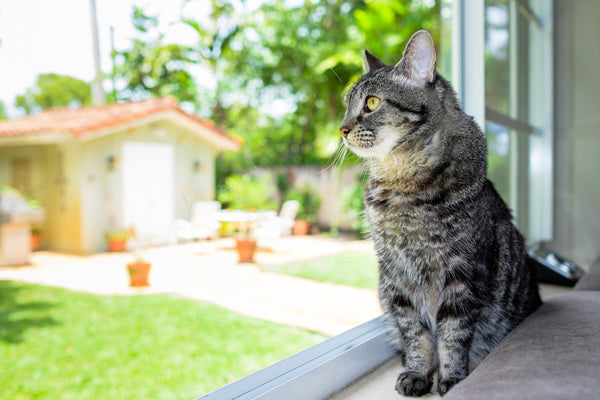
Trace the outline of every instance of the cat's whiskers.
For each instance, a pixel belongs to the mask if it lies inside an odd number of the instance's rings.
[[[343,145],[345,144],[341,143],[340,144],[334,153],[330,157],[328,161],[328,165],[320,173],[325,173],[333,169],[335,170],[335,174],[338,179],[340,177],[343,170],[343,166],[345,158],[348,153],[348,149]]]

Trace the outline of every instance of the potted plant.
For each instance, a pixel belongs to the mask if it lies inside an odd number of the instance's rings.
[[[309,233],[311,225],[315,223],[318,211],[321,203],[321,199],[317,192],[309,184],[305,184],[297,189],[291,189],[287,195],[286,200],[291,200],[293,199],[299,201],[300,205],[292,232],[295,235],[305,235]]]
[[[132,247],[134,252],[134,260],[130,262],[126,265],[128,271],[130,286],[135,287],[142,287],[149,286],[149,275],[151,268],[151,263],[144,259],[142,255],[141,248],[141,244],[139,240],[135,240]]]
[[[127,230],[119,229],[113,230],[106,232],[105,237],[107,242],[108,250],[111,252],[122,252],[126,250],[126,245],[128,240],[135,236],[135,234],[132,228]]]
[[[252,222],[241,222],[237,224],[238,226],[237,232],[235,235],[236,249],[240,263],[254,263],[254,256],[257,246],[257,242],[256,238],[252,236],[252,230],[254,223]]]
[[[33,225],[30,230],[30,247],[31,251],[35,251],[39,250],[41,246],[42,232],[40,227],[36,225]]]
[[[218,200],[225,205],[228,209],[235,210],[253,211],[260,210],[274,210],[277,206],[268,196],[271,180],[270,175],[264,174],[259,178],[254,178],[249,175],[234,175],[228,177],[225,181],[224,188],[218,196]],[[253,262],[255,253],[257,246],[257,241],[252,232],[255,223],[251,221],[238,221],[229,223],[235,226],[235,232],[234,236],[236,243],[236,249],[238,253],[240,262]]]
[[[148,280],[151,267],[151,263],[143,259],[137,259],[127,264],[127,268],[130,282],[130,286],[135,287],[142,287],[149,286],[149,280]]]

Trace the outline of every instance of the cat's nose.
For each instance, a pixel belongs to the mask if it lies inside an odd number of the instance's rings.
[[[341,126],[339,129],[339,131],[342,135],[343,137],[347,137],[347,136],[351,130],[352,129],[346,126]]]

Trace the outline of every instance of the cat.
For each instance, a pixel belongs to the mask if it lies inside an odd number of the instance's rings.
[[[535,270],[527,261],[524,239],[513,224],[510,211],[486,176],[486,143],[484,135],[473,119],[463,112],[449,83],[436,70],[436,55],[433,40],[427,31],[421,30],[412,35],[398,64],[389,67],[366,50],[364,54],[364,74],[351,88],[346,96],[347,109],[340,128],[345,146],[364,160],[369,172],[364,197],[365,209],[379,264],[379,296],[388,337],[402,357],[404,368],[396,383],[396,391],[407,396],[421,396],[430,392],[436,374],[438,392],[443,396],[460,381],[499,343],[501,339],[541,304]]]

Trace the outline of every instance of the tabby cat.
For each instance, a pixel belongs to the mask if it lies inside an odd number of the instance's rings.
[[[430,392],[436,374],[438,392],[443,395],[466,376],[500,341],[511,330],[541,304],[534,269],[527,261],[523,238],[511,221],[511,213],[486,176],[486,144],[484,135],[473,119],[463,112],[449,83],[436,72],[436,55],[433,40],[427,31],[419,31],[412,36],[399,63],[390,67],[365,50],[364,74],[346,95],[347,110],[340,128],[345,146],[363,159],[370,171],[364,197],[367,217],[378,258],[380,274],[379,295],[389,338],[402,356],[404,371],[397,377],[396,390],[403,395],[420,396]]]

